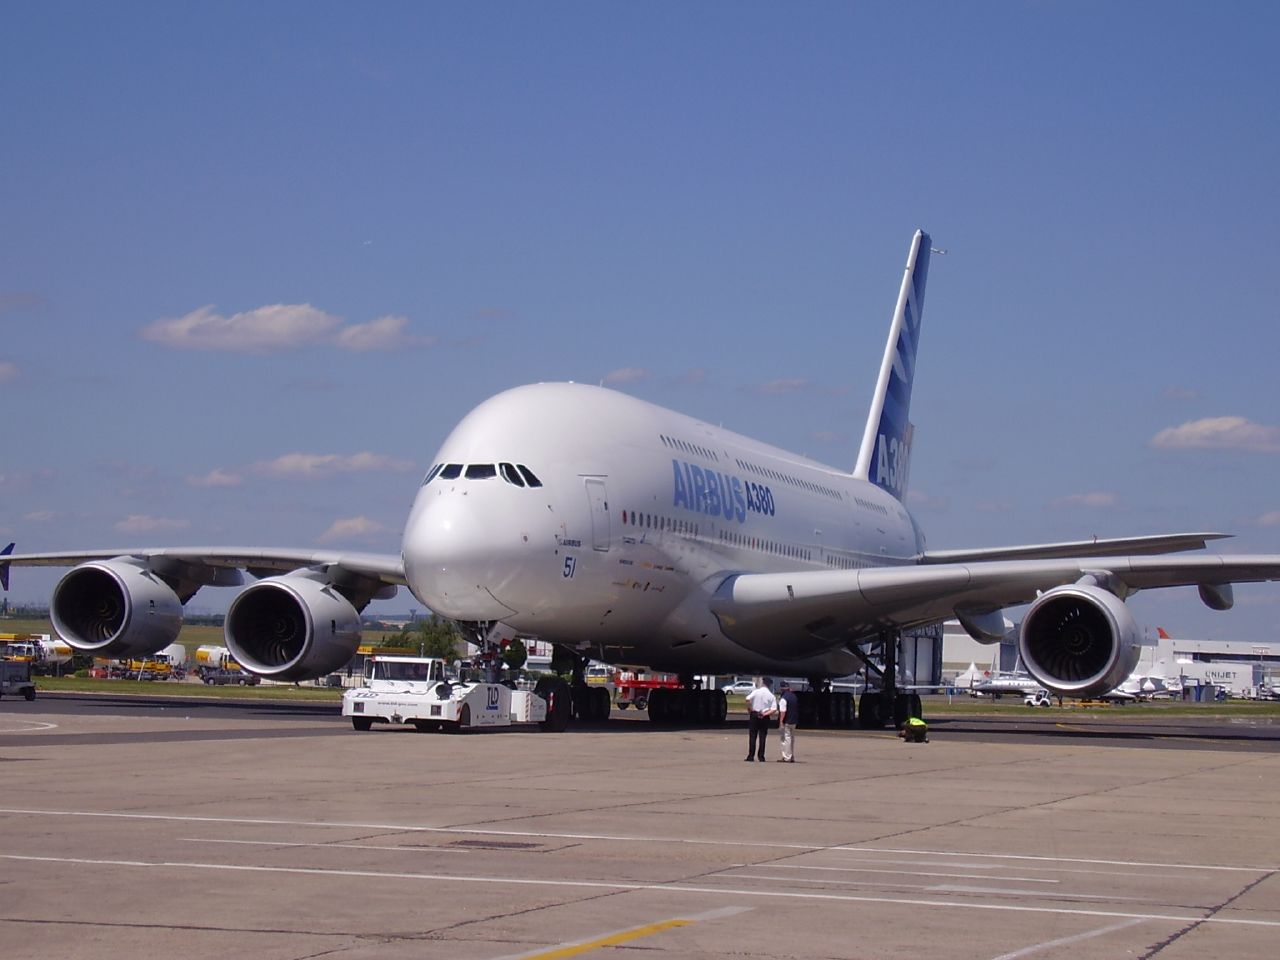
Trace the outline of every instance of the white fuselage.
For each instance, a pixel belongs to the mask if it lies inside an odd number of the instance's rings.
[[[905,507],[877,486],[788,452],[610,390],[577,384],[538,384],[509,390],[482,403],[457,426],[437,453],[435,474],[418,490],[401,545],[406,577],[413,594],[432,610],[459,621],[502,622],[518,631],[569,645],[609,662],[642,664],[667,671],[739,671],[779,669],[781,659],[793,673],[837,675],[853,672],[860,662],[844,649],[802,659],[762,655],[737,645],[709,609],[709,596],[734,573],[849,569],[918,562],[924,541]]]

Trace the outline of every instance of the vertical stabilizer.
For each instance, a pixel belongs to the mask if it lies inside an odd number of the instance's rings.
[[[905,497],[909,472],[912,432],[909,416],[909,409],[930,253],[930,236],[918,229],[912,240],[904,276],[853,476],[871,481],[901,501]]]

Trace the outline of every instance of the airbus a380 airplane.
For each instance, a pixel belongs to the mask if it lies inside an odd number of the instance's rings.
[[[425,606],[458,622],[480,641],[514,630],[602,660],[681,674],[778,673],[822,679],[856,672],[872,643],[889,656],[881,693],[864,694],[861,718],[874,727],[903,709],[892,669],[893,640],[906,628],[957,618],[976,639],[995,643],[1004,635],[1004,608],[1029,603],[1018,638],[1023,662],[1039,683],[1058,694],[1085,697],[1114,689],[1131,673],[1144,638],[1123,600],[1137,589],[1194,585],[1210,608],[1231,607],[1231,582],[1280,580],[1280,556],[1173,556],[1221,535],[1199,533],[931,553],[905,503],[913,433],[908,414],[930,251],[929,236],[914,234],[856,465],[849,473],[613,391],[573,383],[529,385],[500,393],[469,413],[445,440],[411,507],[399,556],[248,548],[152,548],[16,555],[0,558],[5,589],[10,565],[74,565],[52,592],[51,615],[57,632],[76,649],[112,658],[161,650],[179,633],[183,605],[202,586],[240,585],[242,570],[258,578],[232,601],[226,619],[226,643],[243,666],[264,677],[291,680],[320,676],[347,663],[359,643],[359,609],[405,584]],[[698,717],[723,711],[691,692]]]

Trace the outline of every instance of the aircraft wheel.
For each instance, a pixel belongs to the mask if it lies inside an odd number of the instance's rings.
[[[545,677],[537,681],[534,692],[547,702],[547,717],[539,726],[544,732],[563,732],[568,725],[573,708],[572,693],[568,684],[558,677]]]
[[[882,708],[881,695],[877,692],[868,692],[863,694],[860,700],[858,713],[860,726],[867,729],[882,729],[885,725],[885,716]]]
[[[604,687],[598,687],[593,689],[593,693],[592,697],[593,703],[593,719],[597,722],[607,722],[612,704],[608,689]]]
[[[920,695],[912,692],[909,696],[909,706],[910,716],[921,719],[923,719],[923,712],[922,701]]]
[[[907,720],[910,713],[910,698],[908,694],[900,693],[893,699],[892,708],[892,720],[894,728],[899,729],[905,726]]]
[[[663,688],[653,689],[648,699],[648,709],[650,721],[654,723],[665,723],[670,722],[671,714],[669,707],[671,697],[669,690]]]
[[[371,718],[365,717],[356,717],[352,716],[352,725],[355,730],[363,732],[371,730],[373,722]]]

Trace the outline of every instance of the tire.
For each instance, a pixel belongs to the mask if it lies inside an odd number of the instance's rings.
[[[906,724],[910,711],[910,698],[908,694],[902,693],[895,696],[892,706],[892,719],[893,725],[896,729],[900,729]]]
[[[534,693],[547,701],[547,718],[539,725],[544,732],[563,732],[568,726],[572,710],[572,693],[568,683],[557,677],[545,677],[538,680]]]
[[[923,712],[922,701],[920,695],[912,692],[909,696],[909,706],[910,716],[923,719]]]
[[[416,731],[420,733],[432,732],[438,730],[440,726],[439,721],[421,720],[414,720],[413,725]]]
[[[868,692],[863,694],[859,703],[858,716],[860,727],[867,729],[882,729],[885,725],[885,717],[882,705],[881,694]]]
[[[642,694],[635,697],[633,701],[635,708],[639,711],[643,711],[647,709],[648,705],[648,700],[646,695]]]
[[[630,706],[629,702],[625,701],[620,701],[617,705],[619,710],[626,710]]]
[[[24,691],[24,698],[28,701],[34,701],[36,697],[36,691],[34,687],[28,688]]]
[[[608,720],[612,704],[608,689],[604,687],[595,687],[592,694],[592,719],[596,722],[604,723]]]
[[[243,686],[247,685],[247,679],[241,678],[236,681],[239,686]]]
[[[726,722],[728,713],[727,695],[722,691],[714,691],[715,702],[715,706],[712,719],[713,724],[720,725]]]
[[[351,718],[354,730],[364,732],[371,730],[373,721],[368,717],[358,717],[354,716]]]

